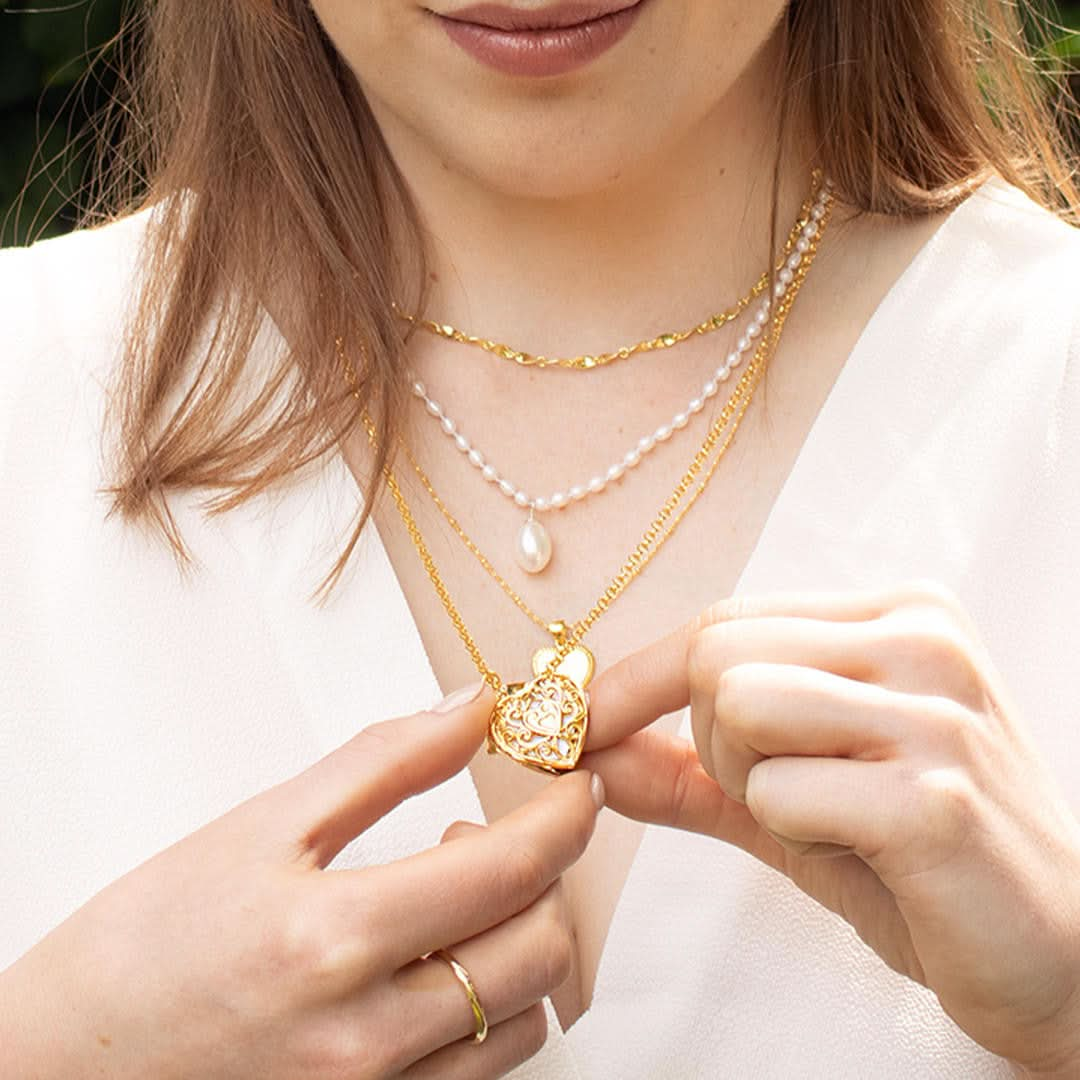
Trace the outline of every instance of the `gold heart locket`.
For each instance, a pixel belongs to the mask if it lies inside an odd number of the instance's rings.
[[[535,678],[528,682],[509,684],[498,699],[489,724],[488,751],[502,753],[525,766],[548,773],[561,773],[574,769],[583,750],[588,726],[588,702],[587,687],[595,668],[593,654],[578,643],[550,670],[552,663],[558,655],[557,647],[542,647],[533,654],[532,665]]]

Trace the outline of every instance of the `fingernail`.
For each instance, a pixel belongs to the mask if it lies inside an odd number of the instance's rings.
[[[591,794],[598,810],[604,807],[605,801],[605,789],[603,781],[599,774],[594,772],[590,782],[590,788]]]
[[[473,684],[463,687],[451,693],[436,705],[432,706],[431,711],[439,713],[445,713],[468,703],[478,697],[484,685],[484,681],[479,681]]]

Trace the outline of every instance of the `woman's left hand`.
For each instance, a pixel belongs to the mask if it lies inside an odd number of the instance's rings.
[[[844,917],[889,966],[934,990],[944,1009],[975,1041],[1034,1075],[1080,1076],[1080,825],[1016,714],[970,620],[950,594],[933,584],[921,583],[882,593],[815,594],[736,599],[718,603],[685,628],[611,667],[590,686],[591,729],[582,765],[603,775],[608,805],[627,816],[713,835],[739,846],[784,874],[814,899]],[[690,704],[694,746],[649,726],[653,720]]]

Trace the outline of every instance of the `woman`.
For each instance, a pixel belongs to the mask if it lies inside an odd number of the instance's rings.
[[[1005,3],[610,0],[465,6],[453,0],[250,0],[207,6],[162,0],[149,8],[119,182],[148,169],[149,196],[110,223],[2,257],[5,324],[16,329],[2,369],[4,646],[0,658],[4,881],[0,1031],[6,1074],[21,1077],[490,1077],[787,1077],[1080,1076],[1080,761],[1074,657],[1080,636],[1080,334],[1076,314],[1078,192]],[[510,760],[545,754],[558,779]]]

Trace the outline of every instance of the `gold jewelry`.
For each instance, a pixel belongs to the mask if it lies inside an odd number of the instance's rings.
[[[633,552],[587,614],[570,627],[561,621],[546,623],[498,573],[445,506],[404,442],[401,447],[416,465],[421,482],[465,544],[523,612],[555,637],[555,647],[540,648],[533,655],[533,681],[505,686],[493,685],[499,695],[489,726],[488,752],[499,752],[528,767],[555,773],[573,770],[583,750],[588,724],[587,684],[596,665],[593,656],[580,639],[663,546],[710,481],[735,434],[765,366],[767,357],[779,334],[759,345],[755,359],[743,374],[734,394],[713,424],[695,458]],[[396,481],[390,489],[417,551],[426,551],[426,545]],[[730,428],[707,471],[692,491],[691,486],[731,420]],[[470,637],[454,607],[459,635],[469,648]],[[429,552],[424,563],[430,577],[438,573]],[[440,595],[449,614],[450,610],[445,585]],[[480,652],[473,641],[470,651],[475,663]]]
[[[493,567],[442,502],[405,443],[400,442],[427,491],[460,538],[525,615],[552,634],[556,646],[538,650],[533,658],[533,678],[530,682],[506,684],[486,662],[447,589],[388,461],[383,470],[386,482],[407,531],[442,604],[482,678],[499,694],[489,726],[488,751],[502,753],[529,767],[554,774],[574,769],[583,749],[588,723],[587,684],[594,667],[593,656],[579,640],[663,546],[709,483],[736,432],[758,382],[778,344],[786,318],[811,265],[832,210],[831,192],[825,199],[819,214],[803,228],[799,262],[792,265],[767,333],[763,334],[753,359],[680,480],[626,561],[590,610],[570,628],[563,621],[549,623],[540,618]],[[355,373],[338,337],[338,350],[356,397]],[[730,430],[701,479],[697,479],[731,420]],[[376,440],[375,427],[366,412],[361,417],[373,444]]]
[[[480,1044],[486,1039],[489,1029],[485,1012],[481,1004],[471,977],[463,965],[446,949],[439,949],[426,955],[423,959],[436,958],[446,963],[465,990],[474,1016],[476,1030],[470,1041]]]
[[[776,330],[759,344],[755,357],[739,381],[736,418],[718,453],[694,491],[690,489],[727,425],[724,408],[688,469],[627,560],[588,613],[569,629],[564,622],[545,623],[499,575],[495,577],[523,612],[553,635],[556,647],[539,650],[533,655],[533,679],[526,683],[503,684],[499,675],[487,664],[448,592],[389,463],[384,471],[387,487],[430,579],[459,636],[482,677],[499,694],[489,725],[488,748],[531,768],[556,774],[574,769],[584,747],[588,723],[587,681],[596,666],[592,654],[579,640],[656,554],[706,487],[736,431],[764,367],[764,360],[780,337]],[[454,518],[454,529],[494,576],[498,574]],[[374,443],[375,429],[368,416],[363,417],[370,438]],[[781,327],[787,310],[782,306],[777,313],[776,328]],[[428,481],[428,493],[439,498]],[[799,287],[793,281],[792,298]]]
[[[420,415],[430,420],[434,427],[499,494],[527,513],[515,540],[515,562],[529,574],[541,574],[549,566],[556,547],[545,516],[572,506],[594,495],[598,495],[630,475],[656,449],[683,431],[689,433],[691,421],[707,408],[731,374],[751,354],[768,319],[769,298],[754,302],[742,328],[733,334],[730,350],[704,383],[699,385],[682,408],[668,415],[666,422],[630,441],[614,461],[579,482],[542,495],[511,481],[474,442],[431,394],[424,383],[410,375],[412,395],[424,406]],[[801,207],[786,245],[792,251],[788,257],[797,266],[806,243],[799,234],[823,199],[825,188],[819,170],[813,171],[810,193]],[[777,280],[791,277],[791,269],[784,263]]]
[[[404,311],[395,303],[391,307],[402,320],[429,333],[469,346],[477,347],[491,354],[522,366],[542,368],[551,367],[579,370],[591,370],[638,354],[671,348],[694,336],[712,333],[737,318],[753,300],[768,288],[770,274],[765,270],[749,292],[728,309],[684,330],[667,332],[612,351],[565,358],[536,355],[493,340],[464,332],[451,325],[439,323]],[[802,221],[798,219],[790,232],[775,271],[780,271],[797,242]]]

